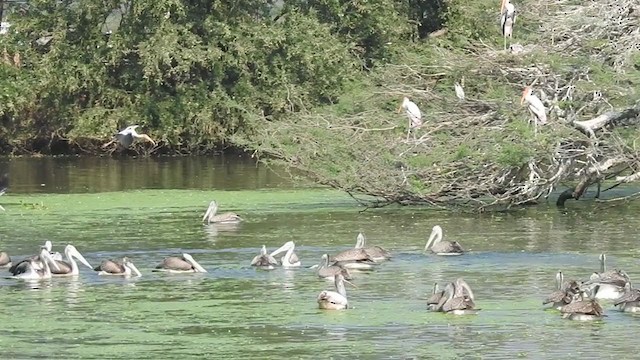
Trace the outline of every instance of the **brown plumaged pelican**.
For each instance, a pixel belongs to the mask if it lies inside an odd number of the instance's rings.
[[[433,293],[432,294],[427,301],[427,307],[428,309],[433,311],[437,310],[439,304],[445,293],[445,291],[443,290],[439,290],[438,285],[437,283],[434,283]]]
[[[210,202],[210,203],[208,208],[203,217],[202,221],[206,221],[209,224],[213,223],[226,224],[240,223],[243,219],[240,216],[232,212],[228,212],[217,215],[218,206],[216,201],[214,200]]]
[[[616,269],[606,270],[606,255],[601,253],[599,257],[600,263],[600,273],[595,272],[591,275],[590,280],[584,283],[585,287],[589,288],[594,299],[600,299],[613,300],[617,299],[625,293],[625,285],[630,282],[628,276],[624,271]]]
[[[29,266],[34,266],[36,270],[43,269],[42,260],[39,254],[37,254],[26,258],[16,263],[13,263],[9,270],[10,272],[14,272],[25,271],[26,269],[18,270],[21,268],[25,268]],[[52,252],[52,242],[48,239],[42,247],[41,245],[41,249],[43,248],[47,250],[53,259],[57,261],[62,259],[61,253],[56,252]],[[31,264],[31,260],[34,260],[33,264]]]
[[[478,309],[475,310],[474,295],[469,285],[462,279],[458,278],[455,282],[447,284],[445,288],[445,293],[437,306],[436,310],[457,315],[462,315],[477,314]]]
[[[137,133],[136,129],[140,125],[133,125],[127,127],[121,131],[116,134],[114,139],[107,143],[102,146],[104,148],[110,145],[115,142],[118,142],[122,147],[127,148],[131,146],[136,139],[140,139],[149,142],[155,146],[156,144],[152,138],[145,134],[141,134]]]
[[[586,321],[603,319],[603,309],[597,300],[593,299],[582,289],[579,294],[576,294],[573,301],[569,304],[564,306],[560,309],[563,318],[567,318],[571,320]]]
[[[56,261],[59,269],[53,269],[51,273],[55,276],[74,276],[79,274],[79,269],[75,259],[77,259],[90,269],[94,270],[93,268],[78,250],[73,245],[69,244],[65,247],[64,253],[66,257],[66,261],[60,260]]]
[[[443,241],[443,230],[439,225],[435,225],[425,246],[424,251],[429,250],[437,255],[449,256],[454,255],[461,255],[465,252],[461,245],[456,241]]]
[[[323,254],[321,260],[321,261],[316,270],[316,273],[319,277],[329,279],[334,279],[335,275],[340,274],[346,279],[351,279],[351,275],[347,269],[339,265],[334,264],[330,265],[329,262],[329,254]]]
[[[183,253],[181,257],[173,256],[164,258],[161,264],[151,271],[158,272],[183,273],[206,273],[207,271],[200,264],[196,262],[190,254]]]
[[[618,306],[621,311],[626,312],[631,312],[635,313],[640,312],[640,289],[634,289],[631,287],[631,283],[627,283],[625,287],[625,293],[621,297],[614,301],[614,306]]]
[[[564,282],[564,277],[562,271],[558,271],[556,275],[556,290],[552,293],[543,301],[543,305],[547,304],[552,303],[552,308],[559,310],[561,307],[571,303],[574,297],[579,291],[579,284],[575,281]]]
[[[283,267],[298,267],[302,265],[298,257],[294,251],[295,247],[295,243],[292,241],[288,241],[283,245],[279,248],[270,254],[271,257],[274,257],[281,253],[286,251],[285,255],[281,259],[281,263]]]
[[[0,252],[0,268],[10,268],[12,265],[12,261],[8,253],[4,252]]]
[[[121,261],[113,260],[103,260],[100,265],[93,269],[98,272],[98,275],[104,275],[123,276],[127,277],[131,276],[135,276],[140,277],[141,273],[133,263],[125,256]]]
[[[345,268],[357,270],[369,270],[373,269],[376,265],[374,260],[367,252],[364,248],[354,248],[349,249],[345,250],[329,258],[329,263],[334,263],[341,266]],[[356,242],[356,247],[358,244]]]
[[[366,238],[363,233],[359,233],[357,237],[356,242],[355,248],[357,249],[362,248],[367,255],[375,262],[382,262],[390,259],[391,255],[389,251],[379,246],[366,246]]]
[[[346,309],[349,307],[344,283],[346,282],[355,287],[356,286],[346,280],[342,274],[339,273],[334,276],[334,282],[336,291],[331,291],[325,290],[320,293],[317,298],[317,301],[320,309],[329,310],[341,310]]]
[[[271,270],[275,268],[273,267],[278,265],[278,261],[272,256],[267,253],[266,245],[263,245],[260,254],[254,257],[251,262],[251,266],[255,266],[267,270]]]
[[[13,278],[30,280],[47,279],[51,278],[51,268],[59,270],[58,266],[56,262],[52,257],[47,249],[42,248],[39,256],[42,261],[42,268],[40,269],[35,266],[37,261],[38,260],[31,259],[27,262],[25,266],[18,267],[13,271],[11,271]]]

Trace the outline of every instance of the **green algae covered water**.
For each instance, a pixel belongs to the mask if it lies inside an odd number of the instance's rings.
[[[609,266],[624,269],[633,280],[640,278],[637,247],[638,205],[613,208],[587,203],[574,203],[562,212],[548,205],[509,213],[469,215],[415,208],[364,209],[344,194],[327,189],[296,187],[270,170],[242,158],[123,159],[0,159],[0,165],[10,169],[12,188],[0,201],[7,211],[0,213],[0,248],[18,260],[37,251],[47,238],[58,252],[71,242],[94,267],[106,258],[129,256],[144,276],[127,279],[99,276],[82,265],[78,278],[58,278],[34,283],[5,278],[9,273],[0,269],[0,358],[158,359],[163,358],[406,358],[479,359],[633,358],[636,351],[640,317],[619,312],[605,301],[605,321],[582,323],[561,319],[557,311],[545,310],[541,302],[554,288],[554,274],[561,269],[567,278],[584,279],[599,269],[598,254],[607,253]],[[369,243],[391,249],[395,258],[368,273],[357,273],[352,281],[357,287],[346,287],[352,309],[334,312],[317,310],[316,295],[333,284],[317,278],[309,266],[318,263],[321,255],[352,247],[358,232],[364,232]],[[435,282],[451,281],[462,276],[474,290],[480,312],[475,316],[460,317],[427,312],[425,302]],[[270,251],[292,239],[303,265],[300,269],[257,270],[248,265],[264,243]],[[433,224],[443,226],[446,239],[460,241],[470,252],[460,257],[435,257],[422,251]],[[205,274],[167,274],[150,272],[165,256],[188,252],[209,271]],[[204,225],[200,220],[210,200],[218,200],[222,211],[236,211],[247,220],[236,226]]]

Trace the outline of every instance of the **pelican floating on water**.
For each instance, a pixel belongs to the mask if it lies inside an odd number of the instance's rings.
[[[261,253],[253,258],[251,262],[251,266],[256,266],[266,270],[271,270],[275,268],[273,267],[278,265],[278,261],[272,256],[267,253],[266,245],[263,245],[261,249]]]
[[[51,273],[55,276],[74,276],[79,274],[79,269],[75,259],[77,259],[82,263],[89,268],[93,270],[93,268],[79,251],[73,245],[69,244],[65,248],[64,253],[66,257],[66,261],[60,260],[56,260],[57,266],[58,264],[58,269],[53,269]]]
[[[12,266],[12,261],[10,256],[5,252],[0,252],[0,268],[8,268]]]
[[[26,258],[12,265],[9,270],[11,273],[16,272],[25,271],[24,267],[34,266],[36,270],[43,269],[42,260],[39,254],[37,254]],[[52,242],[48,239],[40,249],[46,249],[51,256],[55,261],[63,260],[61,254],[57,252],[52,252]],[[31,260],[34,260],[33,264],[31,264]]]
[[[42,268],[40,269],[36,267],[37,260],[31,259],[23,266],[18,267],[11,271],[13,278],[30,280],[45,279],[51,278],[51,267],[58,271],[59,269],[58,265],[46,248],[42,248],[39,256],[42,261]]]
[[[433,311],[437,311],[438,305],[440,302],[445,293],[445,291],[443,290],[439,290],[438,283],[434,283],[434,286],[432,294],[427,301],[427,305],[428,309]]]
[[[606,255],[601,253],[599,257],[601,268],[599,273],[595,272],[591,275],[590,280],[583,284],[592,292],[592,298],[597,299],[614,300],[619,298],[625,294],[625,287],[628,282],[629,284],[629,277],[624,271],[616,269],[606,271]]]
[[[444,291],[444,294],[439,303],[436,309],[443,312],[458,315],[462,315],[477,314],[478,309],[475,310],[474,295],[470,287],[462,278],[458,278],[455,282],[447,284]]]
[[[626,312],[631,312],[635,313],[640,312],[640,289],[634,289],[631,287],[631,283],[627,283],[625,287],[625,293],[613,303],[615,307],[618,306],[621,311]]]
[[[142,274],[132,262],[125,256],[122,261],[110,260],[103,260],[101,264],[93,269],[98,272],[98,275],[103,275],[126,276],[124,277],[135,276],[140,277]]]
[[[334,280],[336,291],[331,291],[325,290],[320,293],[317,298],[317,301],[320,309],[331,310],[342,310],[348,308],[348,302],[344,283],[346,282],[352,285],[354,285],[347,281],[341,273],[339,273],[334,276]]]
[[[286,251],[285,255],[281,259],[281,263],[283,267],[298,267],[302,265],[298,257],[294,251],[295,247],[295,243],[292,241],[288,241],[283,245],[279,248],[271,253],[270,256],[275,258],[275,256],[281,253]]]
[[[238,223],[242,221],[241,217],[235,213],[231,212],[221,213],[223,214],[216,215],[218,208],[217,202],[214,200],[210,202],[210,203],[208,208],[203,217],[202,221],[206,221],[209,224],[213,223],[226,224]]]
[[[357,237],[356,242],[355,248],[357,249],[362,248],[367,255],[375,262],[380,262],[388,260],[392,257],[389,251],[379,246],[366,246],[366,238],[363,233],[359,233]]]
[[[543,305],[547,304],[552,303],[552,307],[558,310],[562,307],[571,303],[574,297],[579,291],[579,284],[575,281],[564,282],[564,277],[562,271],[558,271],[555,278],[556,280],[556,290],[552,293],[543,301]]]
[[[206,273],[207,271],[200,264],[196,262],[190,254],[183,253],[181,257],[173,256],[164,258],[161,264],[160,264],[152,271],[157,272],[184,273]]]
[[[454,255],[461,255],[465,252],[461,245],[456,241],[443,241],[443,230],[439,225],[435,225],[425,246],[424,251],[429,250],[437,255],[449,256]]]
[[[316,270],[317,275],[322,278],[333,279],[335,275],[340,274],[346,279],[351,279],[351,275],[347,269],[340,265],[335,264],[329,265],[329,254],[322,254],[321,261]]]
[[[582,289],[580,293],[575,295],[574,300],[569,304],[564,306],[560,309],[563,318],[567,318],[571,320],[585,321],[598,320],[602,319],[603,315],[603,309],[597,300],[593,299]],[[600,285],[596,285],[595,293],[598,291],[597,287]]]

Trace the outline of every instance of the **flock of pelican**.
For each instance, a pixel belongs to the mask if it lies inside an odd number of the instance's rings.
[[[623,271],[618,269],[606,270],[606,254],[600,254],[600,272],[595,272],[585,281],[565,280],[562,270],[556,274],[556,290],[543,301],[543,305],[551,304],[551,308],[559,310],[564,318],[575,320],[600,320],[606,315],[598,300],[611,300],[622,312],[640,312],[640,290],[632,288],[629,276]],[[129,258],[103,260],[100,265],[93,267],[73,245],[66,245],[63,254],[52,252],[52,241],[46,241],[37,254],[14,263],[6,252],[0,252],[0,268],[8,268],[12,278],[28,280],[48,279],[61,276],[77,276],[80,271],[78,262],[101,275],[141,277],[141,273]],[[333,281],[334,289],[321,291],[316,298],[319,309],[340,310],[349,308],[345,284],[357,287],[351,282],[354,272],[369,271],[392,258],[391,253],[383,247],[367,245],[365,236],[359,232],[354,247],[333,255],[323,254],[319,264],[311,266],[318,277]],[[441,290],[438,283],[434,284],[433,292],[427,300],[427,308],[432,311],[460,315],[475,314],[480,310],[476,308],[474,292],[463,278],[446,283]],[[264,244],[259,253],[251,260],[250,265],[265,270],[272,270],[279,266],[286,268],[302,267],[301,261],[295,252],[295,242],[289,241],[270,253]],[[208,272],[190,254],[184,253],[179,256],[165,257],[152,271],[174,273],[204,273]],[[435,225],[425,245],[424,252],[439,256],[457,256],[465,254],[464,248],[456,241],[443,241],[443,228]],[[218,204],[212,200],[203,218],[204,222],[222,224],[239,223],[243,218],[232,212],[217,214]]]

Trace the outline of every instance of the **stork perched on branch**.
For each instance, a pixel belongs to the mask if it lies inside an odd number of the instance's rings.
[[[501,29],[504,40],[504,50],[508,49],[507,48],[507,37],[511,39],[514,25],[516,20],[516,13],[515,6],[509,2],[511,0],[502,0],[501,9]]]
[[[544,105],[540,99],[535,95],[533,93],[532,85],[525,87],[522,94],[521,101],[521,105],[528,104],[528,108],[533,118],[534,124],[534,133],[537,134],[537,129],[538,123],[542,125],[546,124],[547,120],[546,109]]]
[[[398,114],[403,108],[406,114],[410,121],[410,122],[407,134],[407,141],[412,130],[418,128],[422,126],[422,115],[420,110],[417,105],[406,97],[404,97],[403,100],[398,109]]]

